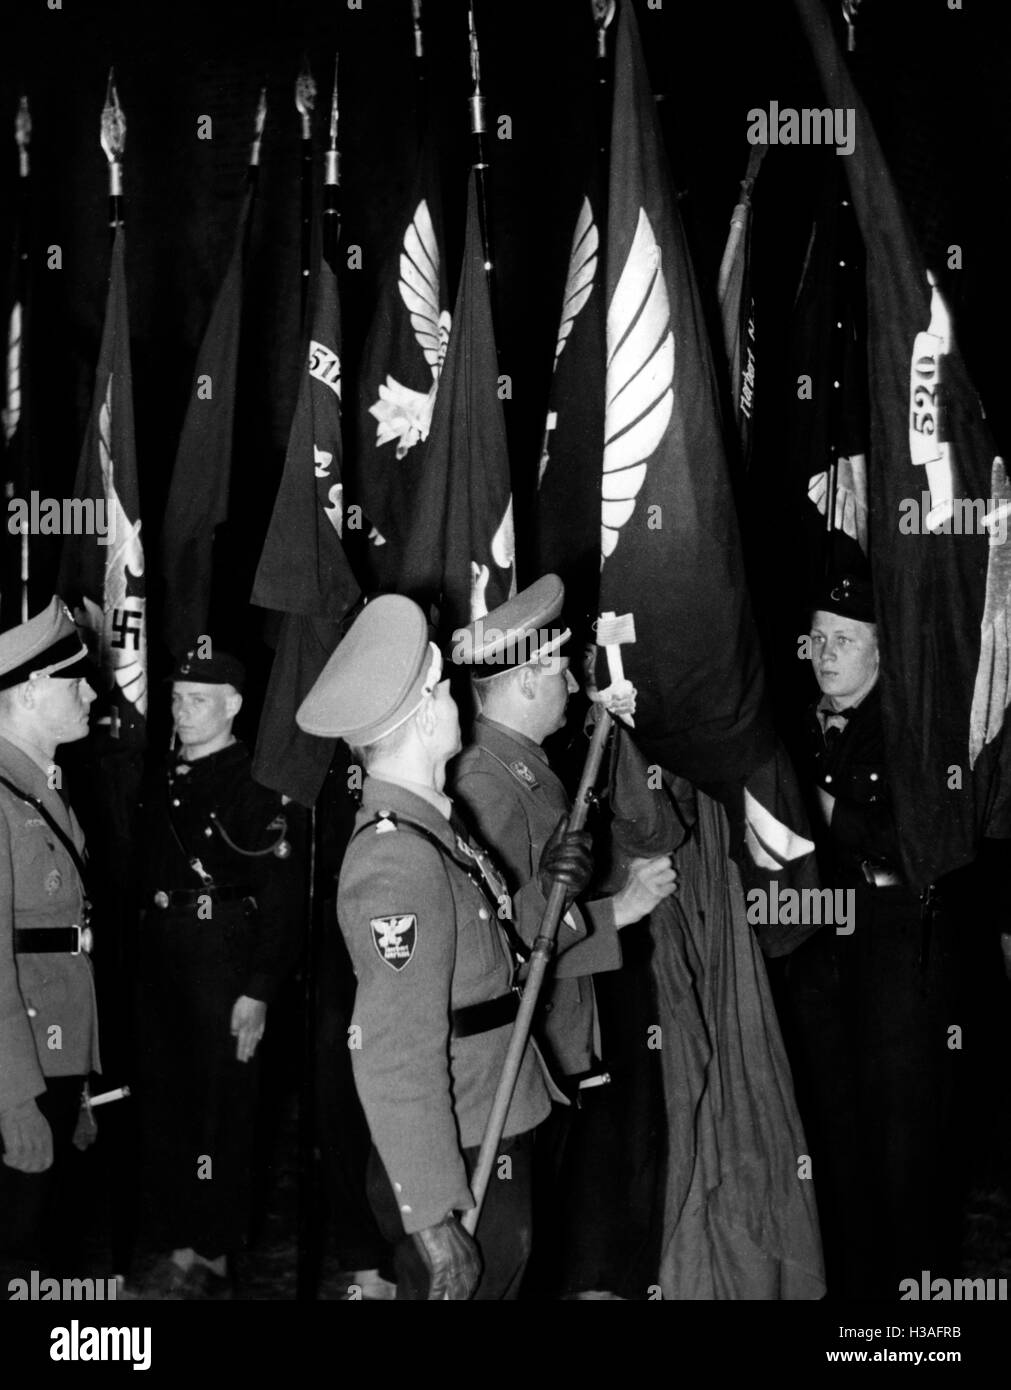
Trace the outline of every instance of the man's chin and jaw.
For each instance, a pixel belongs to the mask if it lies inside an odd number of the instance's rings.
[[[35,683],[34,697],[36,718],[40,732],[56,746],[82,740],[89,733],[89,708],[97,695],[85,679],[62,679],[58,677],[48,677]]]

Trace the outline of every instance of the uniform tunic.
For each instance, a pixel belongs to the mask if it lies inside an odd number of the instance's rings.
[[[954,1055],[947,1047],[948,1028],[959,1016],[954,996],[955,924],[950,910],[925,912],[921,896],[901,880],[895,815],[888,784],[879,692],[875,686],[835,733],[813,707],[806,718],[810,781],[835,798],[830,824],[813,815],[823,886],[854,892],[851,935],[824,927],[791,956],[785,972],[795,1034],[792,1060],[802,1114],[812,1147],[831,1292],[850,1297],[897,1298],[900,1279],[925,1267],[937,1267],[951,1260],[952,1172],[948,1157]]]
[[[65,1260],[65,1243],[73,1238],[62,1212],[70,1191],[64,1181],[83,1077],[100,1068],[94,983],[89,955],[64,952],[14,954],[14,929],[26,928],[49,930],[83,924],[84,890],[73,858],[37,810],[0,784],[0,1110],[11,1109],[35,1097],[51,1126],[54,1143],[54,1165],[42,1174],[25,1174],[0,1165],[0,1249],[20,1256],[36,1269],[43,1260]],[[83,856],[84,838],[76,818],[37,763],[7,740],[0,737],[0,776],[39,799]],[[22,1275],[23,1268],[11,1266],[11,1272]]]
[[[258,1080],[257,1058],[239,1063],[230,1026],[233,1005],[242,994],[269,1003],[297,956],[301,941],[299,918],[303,900],[300,869],[294,855],[282,859],[270,852],[253,857],[230,847],[218,827],[243,851],[265,851],[283,836],[280,796],[253,782],[248,751],[239,742],[192,762],[177,761],[145,794],[144,819],[143,905],[140,942],[138,1038],[141,1052],[142,1098],[149,1181],[159,1234],[176,1248],[192,1247],[209,1258],[240,1248],[244,1240]],[[154,897],[181,892],[192,895],[190,902],[161,908]],[[196,856],[215,886],[205,886],[188,861]]]
[[[13,954],[14,928],[59,928],[83,924],[84,889],[71,856],[37,810],[0,784],[0,1110],[12,1108],[45,1092],[45,1077],[82,1076],[100,1068],[93,973],[88,955],[65,952]],[[76,817],[34,761],[7,740],[0,737],[0,775],[40,800],[83,855],[84,837]]]
[[[437,1223],[451,1211],[473,1206],[463,1150],[480,1144],[511,1033],[510,1023],[465,1038],[451,1038],[451,1011],[507,995],[513,978],[513,961],[495,911],[467,872],[473,866],[448,820],[429,801],[403,787],[375,778],[366,778],[355,834],[345,855],[338,891],[337,912],[357,977],[351,1053],[356,1082],[375,1145],[398,1200],[404,1231],[409,1234]],[[528,1132],[547,1116],[551,1104],[542,1065],[532,1046],[525,1053],[504,1129],[504,1138]],[[443,850],[405,824],[409,819],[436,838]]]
[[[567,792],[550,767],[542,747],[520,734],[482,716],[475,721],[473,742],[454,763],[452,773],[454,792],[468,812],[481,839],[492,847],[506,869],[509,887],[519,905],[540,894],[537,872],[543,850],[562,817],[567,817],[571,808]],[[591,974],[619,969],[622,957],[611,898],[602,898],[583,907],[591,933],[576,941],[566,921],[560,925],[552,985],[546,990],[543,1036],[551,1058],[563,1076],[577,1076],[588,1072],[600,1047],[594,1047],[598,1032]],[[578,908],[571,908],[569,917],[587,930]]]

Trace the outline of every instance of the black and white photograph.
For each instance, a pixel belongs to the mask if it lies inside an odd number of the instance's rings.
[[[177,0],[9,0],[0,19],[0,460],[0,1348],[22,1376],[62,1363],[165,1376],[328,1364],[336,1375],[411,1352],[418,1325],[332,1303],[518,1300],[514,1358],[615,1335],[529,1306],[610,1300],[691,1305],[647,1314],[653,1340],[720,1370],[943,1363],[988,1369],[1006,1326],[1011,1263],[1011,392],[1011,12],[992,0]],[[461,1314],[471,1373],[492,1350]]]

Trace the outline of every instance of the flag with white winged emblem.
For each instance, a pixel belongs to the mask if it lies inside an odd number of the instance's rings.
[[[600,444],[604,428],[604,320],[603,249],[599,219],[600,202],[591,174],[590,191],[582,196],[575,219],[555,348],[549,404],[538,471],[537,514],[537,549],[540,571],[558,573],[565,583],[570,605],[577,594],[589,618],[595,617],[599,576],[600,496]],[[580,614],[572,613],[571,621],[579,622]]]
[[[338,640],[341,621],[361,595],[343,548],[344,507],[342,478],[340,316],[336,273],[321,254],[316,265],[302,373],[281,482],[258,566],[251,602],[285,614],[263,708],[254,759],[254,774],[259,782],[310,806],[318,795],[336,742],[305,734],[295,724],[294,713],[321,671]]]
[[[900,848],[908,880],[919,888],[974,858],[982,836],[1011,834],[1005,765],[1011,750],[1004,726],[1011,695],[1011,487],[959,350],[940,278],[925,262],[828,14],[817,0],[794,0],[830,105],[854,113],[854,152],[842,160],[865,249],[870,416],[869,538],[881,661],[881,702],[892,796],[897,807]]]
[[[375,314],[364,349],[360,373],[355,482],[369,528],[368,556],[377,575],[394,583],[414,516],[413,499],[423,475],[434,408],[444,367],[452,320],[444,256],[441,206],[434,147],[431,136],[422,149],[415,186],[391,267],[384,280]]]
[[[89,422],[77,470],[74,496],[93,508],[94,526],[85,524],[64,538],[59,581],[60,592],[83,611],[103,674],[105,687],[98,712],[92,714],[92,721],[120,740],[119,747],[138,746],[144,739],[147,705],[147,658],[145,561],[142,543],[134,427],[127,294],[124,261],[124,233],[121,225],[116,232],[112,253],[108,296]]]
[[[448,630],[465,625],[506,601],[515,591],[513,515],[510,473],[488,284],[478,215],[475,173],[470,172],[464,257],[442,377],[433,412],[426,460],[399,578],[400,590],[422,602],[433,599],[439,606],[441,623]]]
[[[697,783],[733,780],[751,771],[771,751],[762,714],[763,674],[746,588],[711,351],[685,236],[673,197],[656,113],[631,4],[620,4],[617,24],[606,247],[606,383],[602,480],[600,610],[605,621],[597,633],[607,655],[609,673],[598,673],[601,688],[621,674],[636,686],[635,728],[639,745],[667,768]]]

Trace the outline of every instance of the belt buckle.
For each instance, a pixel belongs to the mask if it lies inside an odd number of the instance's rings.
[[[79,925],[73,924],[70,929],[77,933],[77,939],[76,946],[71,949],[70,954],[74,956],[80,955],[82,950],[82,932]]]
[[[170,904],[169,894],[163,890],[157,890],[153,896],[153,902],[155,906],[163,910],[167,910]]]

